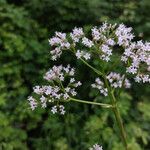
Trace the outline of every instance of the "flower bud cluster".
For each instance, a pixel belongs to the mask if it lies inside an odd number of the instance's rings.
[[[88,149],[91,150],[103,150],[102,146],[98,145],[99,144],[95,144],[90,148]]]
[[[40,103],[42,108],[46,108],[47,107],[47,103],[55,103],[56,101],[57,105],[59,102],[68,100],[71,97],[76,96],[77,93],[76,90],[77,87],[81,86],[81,82],[80,81],[76,81],[73,77],[75,72],[74,68],[71,68],[69,64],[67,67],[63,67],[62,65],[59,66],[55,66],[46,73],[44,77],[49,83],[49,85],[37,86],[36,86],[33,88],[33,92],[40,97]],[[31,96],[28,98],[31,109],[34,110],[37,106],[39,104],[36,99]],[[53,113],[60,112],[58,113],[63,114],[65,113],[64,108],[62,105],[58,105],[57,107],[52,107],[52,111]]]

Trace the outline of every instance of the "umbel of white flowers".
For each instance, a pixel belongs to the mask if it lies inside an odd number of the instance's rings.
[[[127,28],[124,24],[121,24],[117,26],[117,24],[111,25],[112,24],[102,23],[104,24],[100,27],[93,27],[91,30],[91,35],[92,39],[88,39],[85,35],[82,28],[75,28],[73,29],[68,38],[66,33],[56,32],[54,37],[50,38],[48,43],[52,46],[53,50],[51,50],[52,60],[56,60],[61,56],[62,52],[67,50],[71,50],[73,49],[75,54],[77,58],[78,59],[82,58],[86,60],[91,59],[93,53],[97,53],[98,57],[103,60],[107,62],[111,61],[111,57],[113,54],[113,47],[117,45],[123,48],[124,52],[122,53],[120,61],[125,63],[126,67],[126,73],[130,73],[135,75],[135,81],[138,82],[150,82],[149,74],[150,73],[146,74],[140,70],[141,65],[146,67],[146,69],[144,70],[150,71],[150,43],[148,42],[136,41],[138,42],[132,42],[133,37],[134,39],[134,35],[135,34],[131,33],[132,29],[131,27]],[[77,47],[80,43],[84,49],[80,50]],[[94,48],[97,47],[97,49]]]
[[[84,32],[82,28],[74,28],[71,33],[68,34],[59,32],[55,32],[55,36],[54,36],[48,40],[52,50],[50,51],[52,58],[55,62],[61,55],[65,51],[69,51],[73,53],[76,57],[78,59],[85,63],[96,56],[97,58],[105,63],[111,63],[111,58],[113,54],[114,50],[113,51],[114,46],[120,47],[124,50],[120,56],[120,63],[124,63],[126,74],[131,74],[136,82],[141,83],[150,83],[150,43],[141,41],[133,42],[134,35],[131,27],[127,27],[123,24],[117,25],[118,24],[110,25],[112,24],[103,23],[103,25],[99,27],[93,27],[91,30],[91,38],[89,39]],[[36,98],[31,96],[28,99],[30,106],[33,111],[39,104],[43,108],[47,107],[48,103],[51,103],[53,106],[51,110],[53,114],[58,113],[65,114],[65,110],[62,102],[68,101],[72,97],[74,98],[77,94],[76,88],[81,85],[81,81],[76,81],[74,76],[75,74],[75,69],[70,67],[70,65],[65,67],[61,65],[59,66],[55,66],[46,73],[44,77],[47,81],[47,85],[37,86],[34,87],[33,90],[36,95]],[[130,88],[131,84],[124,74],[122,74],[115,72],[109,72],[106,76],[111,88],[113,89],[125,87],[126,88]],[[101,78],[96,78],[94,83],[90,87],[100,90],[99,91],[102,95],[107,96],[109,91]],[[77,48],[82,46],[82,49]]]
[[[52,114],[59,113],[63,115],[65,114],[65,110],[63,105],[59,105],[59,102],[63,101],[67,101],[71,96],[76,96],[77,93],[75,89],[79,86],[81,86],[81,82],[80,81],[76,81],[74,77],[73,77],[75,72],[74,68],[71,68],[69,64],[67,67],[64,67],[60,65],[61,66],[55,66],[51,69],[44,75],[44,80],[45,78],[48,82],[48,85],[36,86],[33,89],[34,93],[39,96],[41,107],[43,108],[47,107],[47,103],[53,103],[53,104],[57,103],[57,105],[53,106],[51,110]],[[34,110],[38,105],[38,103],[36,99],[31,96],[28,99],[32,110]],[[65,81],[65,87],[64,84],[63,84]],[[67,81],[67,85],[66,83]]]

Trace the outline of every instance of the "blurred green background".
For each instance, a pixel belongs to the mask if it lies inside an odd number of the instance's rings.
[[[0,150],[86,150],[92,145],[96,143],[102,144],[105,150],[123,150],[118,129],[114,121],[114,117],[111,112],[98,107],[81,104],[73,103],[66,104],[67,113],[63,116],[51,115],[49,108],[45,110],[39,108],[32,112],[29,108],[26,98],[32,93],[32,87],[43,82],[43,75],[50,66],[54,63],[50,60],[48,40],[56,31],[69,32],[74,26],[79,27],[84,27],[85,31],[89,31],[90,27],[100,25],[105,21],[112,23],[124,23],[128,26],[133,26],[137,39],[150,40],[150,20],[150,0],[0,0]],[[120,108],[128,136],[128,142],[132,150],[150,150],[150,85],[141,85],[133,83],[132,87],[129,91],[122,93],[120,103]],[[100,102],[104,102],[103,96],[96,96],[95,91],[92,91],[89,87],[94,78],[90,70],[80,62],[76,62],[75,59],[68,55],[64,55],[57,63],[61,63],[65,64],[69,63],[73,66],[78,67],[78,79],[82,80],[84,84],[80,90],[78,96],[84,99],[90,100],[95,96]]]

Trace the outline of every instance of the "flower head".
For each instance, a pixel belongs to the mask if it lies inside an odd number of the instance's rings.
[[[76,93],[76,88],[79,86],[81,86],[81,82],[80,81],[76,81],[73,77],[75,73],[75,69],[70,67],[70,65],[66,66],[68,67],[64,67],[62,65],[58,66],[54,66],[44,75],[44,79],[46,79],[49,83],[49,85],[37,86],[34,87],[33,90],[36,95],[39,96],[40,101],[42,109],[47,107],[47,103],[56,103],[58,104],[62,102],[60,101],[65,101],[69,99],[71,97],[76,96],[77,92]],[[51,111],[53,114],[58,113],[62,114],[62,116],[65,112],[64,107],[63,105],[57,105],[52,107]],[[38,103],[33,97],[29,97],[28,99],[32,110],[34,110],[37,106]],[[70,80],[67,79],[71,78],[70,79]]]
[[[89,147],[89,150],[103,150],[102,146],[101,146],[97,144],[93,145],[90,149]]]

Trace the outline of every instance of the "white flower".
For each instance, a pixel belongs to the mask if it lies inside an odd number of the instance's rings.
[[[47,106],[46,101],[47,103],[47,99],[42,95],[41,99],[40,97],[42,108],[46,108]]]
[[[69,73],[70,76],[73,76],[75,72],[74,68],[72,68]]]
[[[108,45],[113,46],[115,45],[115,41],[112,39],[108,39],[106,42]]]
[[[76,81],[74,80],[76,79],[72,78],[70,79],[70,83],[72,83]]]
[[[69,96],[68,93],[66,93],[63,96],[64,99],[66,100],[67,99],[69,98]],[[67,91],[66,91],[67,92]],[[69,91],[68,92],[69,92]]]
[[[129,80],[127,79],[126,78],[124,84],[125,88],[130,88],[131,86],[131,84]]]
[[[149,82],[150,84],[150,76],[146,74],[145,75],[143,74],[139,74],[134,78],[136,82],[140,83],[141,82],[145,83]]]
[[[75,87],[81,86],[82,84],[79,80],[75,85]]]
[[[58,113],[57,112],[57,106],[53,106],[51,109],[51,112],[54,114]]]
[[[77,27],[74,28],[72,33],[70,33],[70,36],[74,42],[75,43],[79,42],[80,38],[83,37],[84,33],[82,28],[75,28]]]
[[[65,49],[69,49],[70,47],[70,43],[67,41],[66,34],[67,33],[55,32],[55,36],[49,39],[49,43],[51,46],[55,46],[55,48],[51,51],[50,52],[52,56],[52,60],[57,60],[55,59],[59,58],[62,53],[62,50]]]
[[[64,115],[65,113],[65,109],[63,105],[59,105],[59,110],[61,115]]]
[[[77,58],[78,59],[79,59],[83,56],[83,52],[79,50],[77,50],[76,54],[75,54]]]
[[[118,45],[123,46],[128,46],[130,41],[133,39],[134,35],[131,33],[132,29],[133,28],[127,28],[124,24],[120,24],[118,28],[117,28],[115,33],[118,39]]]
[[[69,66],[71,65],[66,65],[68,66],[63,68],[66,73],[69,73],[71,67]]]
[[[126,56],[121,56],[121,61],[122,61],[126,63],[128,59]]]
[[[82,57],[83,57],[87,60],[90,59],[91,54],[88,53],[83,51],[77,50],[76,54],[75,54],[78,60],[79,59]]]
[[[92,29],[90,30],[92,30],[92,34],[93,40],[97,41],[100,40],[100,34],[99,30],[95,27]]]
[[[138,75],[134,78],[135,80],[135,81],[139,83],[141,80],[140,76]]]
[[[71,89],[70,92],[72,96],[76,96],[77,94],[78,93],[74,90],[76,89]]]
[[[39,87],[41,86],[35,86],[33,89],[36,94],[42,94],[43,92],[42,88]]]
[[[93,145],[90,149],[89,147],[89,150],[103,150],[102,146],[101,146],[97,144]]]
[[[61,39],[57,37],[54,37],[48,40],[50,45],[53,46],[61,43]]]
[[[71,96],[75,96],[77,95],[76,88],[81,85],[81,83],[80,81],[76,81],[74,77],[73,76],[75,73],[75,69],[70,67],[70,65],[67,65],[67,67],[63,67],[62,65],[58,66],[54,66],[47,72],[46,73],[44,77],[47,81],[48,80],[50,85],[36,86],[33,89],[35,94],[37,94],[41,96],[40,99],[42,109],[43,108],[47,107],[47,102],[52,103],[57,102],[58,104],[64,100],[68,100],[70,97]],[[31,109],[34,110],[37,106],[37,101],[32,97],[30,97],[28,98]],[[65,110],[61,108],[60,110],[57,106],[53,106],[51,110],[53,114],[60,112],[60,114],[64,114],[65,112]]]
[[[29,104],[31,108],[31,110],[33,110],[37,107],[37,103],[35,99],[31,96],[29,97],[28,98]]]
[[[100,48],[100,49],[102,52],[103,54],[99,57],[102,59],[106,61],[107,63],[110,59],[111,54],[112,56],[112,49],[110,49],[110,47],[108,45],[104,44],[102,44]]]
[[[53,66],[53,68],[51,69],[45,74],[44,79],[48,80],[49,81],[56,80],[54,79],[59,79],[60,77],[60,73],[61,75],[62,69],[63,69],[61,65],[59,66]],[[62,79],[62,74],[61,77]]]
[[[108,94],[108,92],[107,88],[104,87],[104,83],[99,79],[101,78],[96,78],[95,81],[95,83],[90,85],[93,86],[91,87],[98,89],[102,95],[103,94],[105,96],[109,95]]]
[[[90,59],[90,55],[91,56],[89,53],[85,53],[83,56],[86,60]]]
[[[52,92],[52,87],[51,86],[47,86],[46,88],[45,86],[45,93],[46,95],[50,95]]]
[[[56,32],[55,31],[55,35],[61,39],[61,40],[65,40],[66,38],[66,33]]]
[[[126,72],[134,74],[138,73],[137,72],[137,68],[136,68],[132,66],[131,66],[127,68]]]
[[[83,38],[82,39],[82,44],[86,45],[85,46],[90,48],[94,45],[92,41],[85,37]]]
[[[125,78],[124,80],[124,74],[122,77],[119,73],[111,72],[108,76],[107,74],[107,78],[111,86],[115,88],[121,88],[123,86],[126,88],[130,88],[131,86],[131,85],[128,79]]]
[[[115,54],[114,56],[121,54],[122,55],[118,57],[116,62],[112,62],[112,66],[118,62],[118,58],[120,58],[121,63],[117,65],[125,64],[125,68],[126,72],[132,74],[136,82],[150,83],[150,42],[136,41],[138,42],[131,42],[134,36],[131,32],[133,28],[129,28],[122,24],[117,27],[116,24],[112,25],[107,23],[103,23],[102,27],[96,27],[92,28],[92,40],[86,37],[84,33],[82,28],[74,28],[70,34],[69,38],[66,33],[59,32],[55,32],[55,35],[49,39],[49,43],[52,47],[52,50],[50,52],[53,60],[57,60],[61,55],[64,50],[69,50],[75,52],[75,56],[79,59],[89,60],[92,56],[92,54],[97,54],[99,58],[105,61],[104,63],[110,61],[111,57],[113,54],[113,49],[116,44],[122,47],[120,52],[114,52]],[[47,103],[57,103],[57,106],[52,107],[52,113],[60,112],[60,114],[64,114],[65,112],[63,105],[59,107],[59,104],[65,100],[67,101],[70,98],[77,95],[76,88],[81,85],[81,81],[76,81],[74,77],[75,69],[70,67],[70,64],[66,67],[61,66],[53,66],[50,70],[49,69],[43,77],[48,81],[47,85],[40,86],[36,86],[33,88],[34,94],[37,94],[40,98],[40,102],[43,108],[47,107]],[[106,77],[112,89],[117,88],[122,88],[122,86],[126,88],[130,88],[131,86],[130,81],[123,75],[114,72],[110,72]],[[104,82],[99,78],[95,78],[95,83],[91,85],[93,88],[97,88],[102,95],[107,96],[108,94],[108,90],[105,86]],[[33,97],[29,97],[28,99],[31,109],[34,110],[37,106],[37,101]],[[86,46],[89,50],[78,50],[78,47],[85,48]],[[108,67],[108,69],[114,69],[109,67]]]
[[[148,82],[149,82],[149,75],[144,75],[141,77],[143,81],[143,83]]]
[[[71,88],[70,87],[66,87],[65,90],[67,92],[69,92]]]

